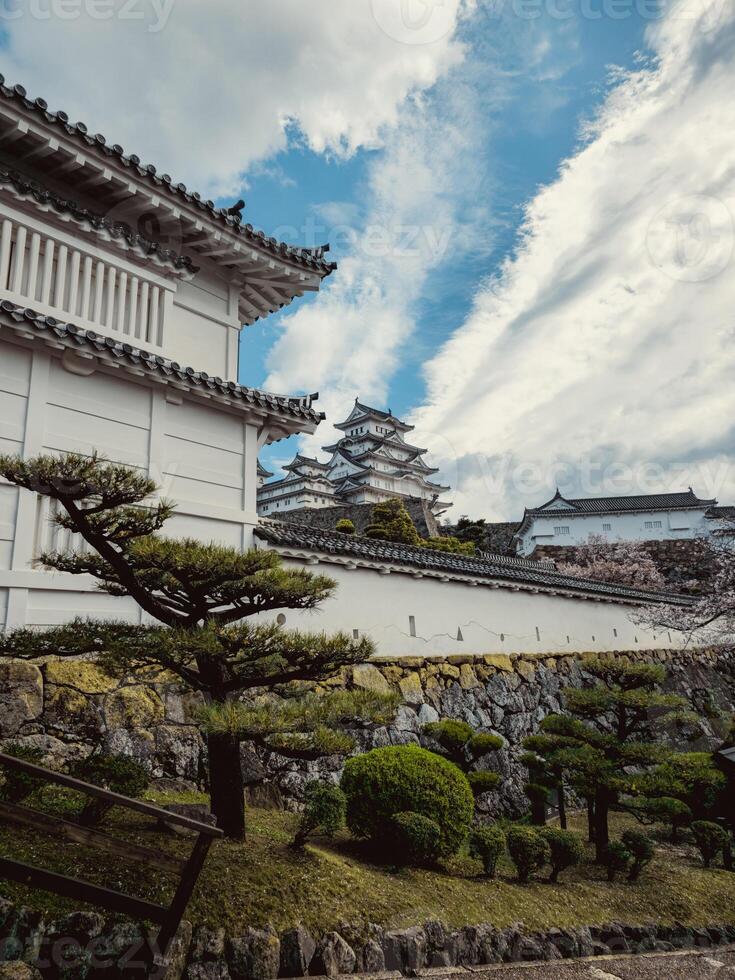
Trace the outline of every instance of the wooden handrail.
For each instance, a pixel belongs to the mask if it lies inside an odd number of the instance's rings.
[[[182,816],[170,812],[157,806],[133,799],[88,783],[65,774],[44,768],[37,765],[0,752],[0,765],[24,772],[45,782],[51,782],[71,788],[85,794],[147,815],[215,838],[224,836],[219,828]]]
[[[149,980],[161,980],[166,971],[168,951],[177,932],[213,840],[224,836],[220,829],[102,788],[0,752],[0,765],[24,773],[41,781],[65,786],[86,795],[196,832],[198,837],[187,860],[108,835],[101,831],[76,824],[57,816],[5,801],[0,802],[0,819],[16,826],[29,827],[122,857],[144,862],[164,871],[178,875],[179,881],[169,907],[160,905],[80,879],[74,878],[0,856],[0,878],[34,887],[156,923],[161,927],[150,953],[151,965]]]

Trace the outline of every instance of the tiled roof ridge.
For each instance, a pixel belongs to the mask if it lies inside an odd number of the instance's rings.
[[[556,513],[552,511],[545,511],[546,507],[555,500],[561,500],[575,508],[584,509],[584,505],[589,504],[605,503],[609,504],[611,509],[616,509],[616,505],[635,502],[670,501],[669,507],[677,507],[676,501],[682,502],[677,506],[694,506],[707,505],[711,506],[716,504],[716,498],[699,498],[691,488],[686,491],[664,491],[659,493],[618,495],[576,498],[565,497],[559,493],[551,500],[536,508],[529,508],[526,512],[530,514],[549,513]],[[564,514],[565,510],[557,513]]]
[[[139,177],[147,179],[157,187],[208,213],[213,218],[229,226],[233,232],[240,234],[276,255],[327,275],[337,268],[337,264],[324,260],[324,253],[329,250],[329,244],[313,248],[292,246],[269,237],[248,223],[243,224],[240,214],[230,214],[226,208],[218,208],[211,199],[204,201],[199,193],[189,191],[184,183],[175,183],[168,173],[159,175],[156,167],[151,164],[144,165],[136,154],[126,155],[120,144],[109,144],[102,134],[90,135],[87,127],[83,122],[71,123],[68,114],[60,110],[54,112],[49,110],[48,103],[42,98],[31,99],[22,85],[7,86],[4,76],[0,73],[0,96],[9,101],[19,100],[25,108],[42,116],[46,123],[60,126],[68,135],[104,156],[115,158],[124,166],[135,171]]]
[[[47,331],[61,338],[68,338],[78,346],[85,346],[126,359],[136,366],[155,373],[177,378],[181,381],[194,387],[204,387],[220,395],[268,408],[276,408],[301,418],[318,423],[324,419],[325,415],[314,410],[311,405],[318,397],[317,393],[303,396],[282,396],[247,387],[179,364],[161,355],[151,353],[128,343],[98,333],[15,304],[3,299],[0,303],[0,312],[11,315],[17,322],[24,321],[40,332]]]
[[[26,198],[30,197],[41,205],[50,205],[56,212],[68,214],[79,223],[87,223],[96,231],[105,230],[115,239],[123,238],[131,248],[138,248],[148,255],[156,255],[161,261],[169,263],[177,269],[183,269],[194,275],[199,269],[190,257],[180,255],[176,252],[133,232],[129,225],[123,222],[114,222],[105,217],[92,212],[73,201],[62,198],[36,181],[11,169],[0,168],[0,184],[11,184],[19,196]]]
[[[486,557],[471,556],[385,541],[361,535],[347,535],[296,522],[283,523],[270,518],[262,519],[255,529],[256,535],[273,544],[298,547],[376,561],[383,561],[431,570],[504,579],[568,590],[646,601],[688,603],[688,598],[674,593],[646,591],[632,587],[567,576],[530,559],[524,559],[501,555]]]

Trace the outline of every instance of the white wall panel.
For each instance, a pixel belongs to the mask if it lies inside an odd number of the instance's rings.
[[[147,466],[149,438],[148,430],[63,407],[57,406],[48,412],[45,440],[45,448],[50,451],[90,453],[96,449],[109,458],[132,466]]]
[[[240,451],[236,452],[219,448],[215,445],[206,445],[186,439],[167,435],[164,444],[164,472],[178,477],[196,480],[242,490],[243,480],[242,425],[240,428]],[[212,433],[212,440],[216,441],[219,433],[215,429]]]
[[[243,423],[240,417],[228,414],[208,405],[198,404],[191,401],[184,401],[181,405],[167,404],[165,431],[167,435],[199,443],[206,446],[214,446],[237,453],[243,453]]]
[[[241,509],[242,495],[242,490],[208,482],[166,475],[163,482],[163,490],[166,497],[173,500],[236,510]]]
[[[10,570],[17,512],[18,496],[18,488],[0,483],[0,569]]]
[[[54,358],[51,365],[48,400],[50,405],[57,405],[89,415],[147,429],[150,424],[150,392],[147,387],[133,383],[128,379],[98,372],[86,377],[81,377],[64,369],[60,361]]]
[[[7,614],[8,602],[8,588],[0,588],[0,629],[5,628]]]
[[[165,532],[168,536],[177,537],[192,537],[198,540],[206,542],[213,541],[220,544],[240,549],[242,541],[242,525],[237,523],[179,514],[176,514],[167,522]]]
[[[27,613],[29,625],[44,626],[60,624],[78,617],[96,617],[106,619],[119,619],[131,622],[138,622],[140,618],[140,609],[132,600],[120,599],[98,592],[79,592],[44,589],[30,590]]]

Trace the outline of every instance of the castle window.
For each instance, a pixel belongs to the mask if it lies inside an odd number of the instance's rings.
[[[411,615],[409,618],[409,631],[411,637],[416,637],[416,628],[415,617]]]
[[[662,528],[662,521],[658,520],[659,521],[646,521],[644,526],[646,530],[658,529]]]
[[[603,523],[603,531],[611,531],[612,528],[610,523]]]
[[[554,535],[560,535],[565,536],[570,534],[570,526],[554,526]]]

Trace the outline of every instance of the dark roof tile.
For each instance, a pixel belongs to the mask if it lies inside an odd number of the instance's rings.
[[[40,335],[47,333],[66,341],[73,347],[84,347],[93,352],[110,354],[150,373],[178,379],[191,387],[207,388],[213,395],[233,400],[239,400],[265,408],[275,408],[288,414],[317,424],[325,418],[324,413],[318,413],[311,405],[318,395],[294,396],[281,396],[237,384],[179,364],[164,357],[136,347],[130,344],[22,307],[5,300],[0,303],[0,313],[10,316],[16,323],[22,323]]]
[[[284,523],[268,520],[260,523],[255,530],[256,536],[277,547],[291,547],[324,554],[337,554],[371,561],[402,565],[414,569],[492,579],[607,598],[660,602],[672,602],[684,605],[691,603],[688,598],[671,593],[649,592],[629,587],[572,577],[556,572],[548,563],[500,555],[486,555],[475,557],[394,543],[361,536],[345,535],[304,524]]]

